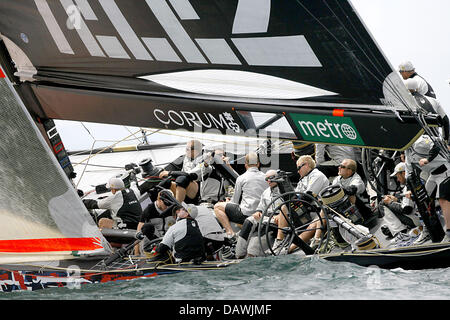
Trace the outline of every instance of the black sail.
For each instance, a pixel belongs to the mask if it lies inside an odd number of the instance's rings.
[[[10,1],[2,0],[0,4],[1,62],[5,71],[16,84],[16,88],[33,117],[73,120],[171,129],[216,130],[222,133],[248,135],[249,129],[260,135],[263,129],[254,122],[254,114],[263,113],[271,115],[290,129],[280,133],[280,137],[312,142],[392,149],[406,149],[422,132],[422,128],[410,113],[413,104],[399,77],[389,63],[349,2],[340,0],[263,0],[254,5],[255,1],[243,0],[34,0]],[[240,81],[236,78],[242,74],[275,78],[292,84],[292,95],[262,95],[257,92],[270,93],[274,88],[266,83],[260,85],[252,80]],[[195,72],[214,71],[215,90],[204,89],[205,79],[197,85]],[[235,74],[237,85],[245,83],[257,91],[251,95],[244,85],[241,95],[228,89]],[[162,76],[168,79],[184,73],[193,75],[180,82],[185,88],[158,80]],[[307,88],[309,93],[300,95],[301,88]]]

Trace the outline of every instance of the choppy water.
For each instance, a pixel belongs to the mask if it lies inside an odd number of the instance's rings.
[[[331,262],[317,258],[301,259],[297,256],[281,256],[279,257],[252,258],[224,269],[218,270],[179,273],[149,278],[90,285],[82,285],[80,289],[54,288],[31,292],[15,292],[0,295],[0,299],[11,299],[15,300],[28,299],[63,300],[148,300],[153,299],[176,300],[304,300],[332,299],[357,300],[373,299],[380,300],[390,299],[395,300],[419,300],[428,299],[437,300],[450,299],[450,269],[440,269],[409,271],[400,269],[386,270],[373,267],[367,268],[348,263]]]

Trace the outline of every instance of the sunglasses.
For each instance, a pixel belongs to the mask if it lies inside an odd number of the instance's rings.
[[[265,180],[268,181],[269,181],[275,178],[277,176],[273,175],[272,176],[266,177]]]
[[[348,167],[344,165],[340,165],[337,167],[344,169],[348,169]]]
[[[306,162],[302,164],[298,166],[297,165],[297,170],[300,170],[305,164],[306,166]]]

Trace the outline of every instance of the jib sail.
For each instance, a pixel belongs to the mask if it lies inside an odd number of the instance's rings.
[[[79,198],[74,187],[70,183],[45,141],[3,72],[0,72],[0,127],[2,134],[0,141],[1,156],[0,161],[0,218],[2,222],[0,228],[0,263],[7,263],[55,260],[74,258],[74,254],[92,254],[108,252],[109,246]]]

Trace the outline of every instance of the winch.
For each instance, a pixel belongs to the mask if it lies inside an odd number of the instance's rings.
[[[320,197],[329,217],[340,227],[347,231],[352,236],[356,237],[356,241],[354,241],[354,245],[360,250],[370,250],[379,247],[372,234],[366,234],[360,231],[355,225],[363,222],[363,219],[356,206],[352,204],[340,185],[331,185],[320,192]]]

